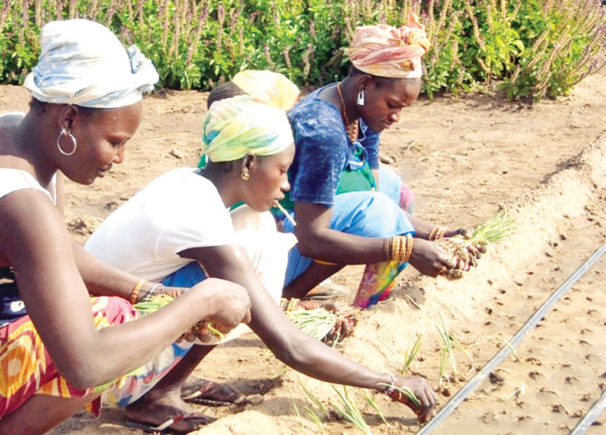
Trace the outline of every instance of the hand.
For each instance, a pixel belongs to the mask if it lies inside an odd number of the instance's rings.
[[[223,332],[227,332],[232,329],[240,323],[249,323],[251,318],[250,309],[251,302],[247,291],[244,287],[229,281],[213,278],[209,278],[194,286],[190,291],[195,292],[202,292],[204,299],[203,303],[208,307],[212,307],[211,312],[203,319],[204,321],[213,322],[214,327]]]
[[[220,340],[233,328],[227,327],[216,322],[207,320],[202,321],[197,323],[191,330],[191,334],[187,337],[188,341],[193,341],[197,338],[200,342],[205,343],[209,343],[215,341]]]
[[[344,311],[335,303],[325,303],[321,306],[329,311],[333,312],[337,317],[335,324],[323,341],[330,344],[334,340],[340,340],[352,334],[357,323],[357,320],[354,313],[348,313]]]
[[[320,308],[323,308],[335,314],[337,317],[335,324],[331,330],[323,340],[324,342],[329,343],[335,339],[339,340],[352,334],[357,321],[354,313],[347,313],[335,303],[325,303],[315,300],[300,300],[298,306],[303,309],[308,310]]]
[[[449,254],[436,243],[419,238],[414,238],[413,250],[409,262],[413,267],[423,274],[430,276],[435,277],[441,274],[448,274],[450,270],[456,268],[457,264],[456,261],[450,258]]]
[[[486,250],[486,245],[480,244],[474,245],[470,244],[466,246],[471,258],[471,266],[477,266],[477,261]],[[472,238],[472,230],[465,228],[459,228],[459,229],[447,231],[443,237],[448,238],[453,237],[459,235],[468,240]]]
[[[435,409],[437,402],[437,396],[430,386],[426,379],[417,376],[407,377],[396,376],[395,385],[401,389],[408,391],[413,394],[417,398],[419,403],[415,403],[400,391],[394,389],[389,395],[392,400],[402,403],[410,407],[417,416],[418,422],[423,423],[429,421],[435,414]]]

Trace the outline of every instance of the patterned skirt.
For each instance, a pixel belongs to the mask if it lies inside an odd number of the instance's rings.
[[[152,361],[121,378],[109,383],[84,390],[75,388],[61,376],[53,363],[28,314],[10,323],[0,326],[0,418],[17,409],[35,394],[47,395],[64,398],[81,398],[87,396],[96,397],[87,408],[97,416],[100,410],[100,399],[97,393],[108,392],[114,404],[125,406],[133,402],[148,391],[179,362],[192,345],[190,343],[174,344]],[[134,320],[139,317],[136,311],[125,299],[117,297],[91,297],[91,302],[94,322],[98,329]]]

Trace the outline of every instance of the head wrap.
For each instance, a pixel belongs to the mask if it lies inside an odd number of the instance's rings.
[[[285,112],[277,108],[256,102],[249,95],[242,95],[218,101],[212,104],[204,120],[202,152],[213,162],[224,162],[237,160],[249,154],[263,156],[274,155],[284,150],[294,142],[291,128]]]
[[[426,36],[423,25],[419,24],[415,15],[410,13],[408,26],[402,26],[398,28],[382,24],[370,26],[363,26],[356,28],[351,46],[345,49],[345,53],[356,68],[371,75],[390,78],[416,78],[422,76],[421,57],[430,49],[430,43]]]
[[[244,70],[235,75],[231,81],[249,95],[256,101],[276,107],[286,111],[291,109],[297,101],[300,92],[297,86],[282,74],[264,70]]]
[[[32,92],[34,98],[44,102],[62,104],[72,104],[93,108],[114,108],[128,106],[141,100],[143,91],[151,91],[158,80],[158,75],[152,63],[133,45],[126,51],[123,45],[111,31],[102,25],[89,20],[77,19],[73,20],[50,22],[43,27],[40,35],[41,53],[38,63],[32,72],[26,77],[24,86]]]

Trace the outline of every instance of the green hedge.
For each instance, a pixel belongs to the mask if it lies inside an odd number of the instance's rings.
[[[135,43],[152,59],[160,74],[162,87],[177,89],[209,89],[245,68],[268,69],[284,73],[300,86],[315,86],[344,77],[348,64],[339,48],[346,46],[356,25],[383,22],[393,25],[405,24],[409,10],[417,13],[425,25],[433,47],[425,58],[427,69],[424,91],[431,98],[437,93],[502,89],[509,98],[531,97],[535,99],[566,94],[577,81],[603,66],[606,41],[605,12],[600,0],[487,0],[483,1],[461,0],[430,1],[392,0],[116,0],[31,0],[15,1],[5,0],[0,17],[0,83],[20,83],[35,64],[39,51],[38,34],[43,23],[51,20],[77,17],[93,19],[110,27],[125,44]]]

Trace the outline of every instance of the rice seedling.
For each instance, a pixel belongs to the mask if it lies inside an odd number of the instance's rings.
[[[408,387],[404,386],[402,387],[391,384],[385,384],[385,385],[390,387],[404,396],[414,405],[417,407],[421,407],[421,403],[417,396]]]
[[[411,364],[416,357],[419,351],[421,344],[422,334],[419,334],[416,339],[413,345],[410,349],[406,348],[404,359],[404,363],[400,372],[403,373],[407,372]]]
[[[312,420],[315,423],[319,430],[321,434],[326,434],[326,432],[324,428],[324,425],[321,419],[316,412],[315,412],[311,409],[309,407],[305,406],[305,410]],[[294,401],[292,401],[293,407],[297,415],[301,420],[302,417],[298,407]],[[301,427],[305,428],[305,426],[301,423],[300,422]]]
[[[320,411],[324,418],[328,418],[329,414],[327,409],[326,408],[318,398],[300,382],[299,383],[300,385],[303,390],[308,397]]]
[[[341,405],[333,404],[333,406],[339,415],[340,415],[346,420],[352,423],[365,434],[370,435],[371,433],[370,429],[359,409],[354,399],[350,397],[349,392],[347,387],[343,386],[343,391],[341,391],[331,384],[331,386],[336,393],[340,401]]]
[[[305,410],[308,415],[316,425],[322,434],[326,434],[323,421],[322,420],[318,414],[310,408],[306,406]]]
[[[505,344],[509,349],[514,356],[515,354],[516,360],[516,361],[520,361],[520,358],[516,350],[507,339],[503,338],[502,339]]]
[[[515,220],[508,217],[505,211],[500,211],[494,215],[482,224],[476,227],[472,232],[471,238],[466,239],[461,235],[440,239],[436,242],[449,253],[451,257],[456,260],[457,266],[449,271],[448,278],[460,278],[463,274],[467,265],[477,266],[477,259],[471,252],[472,248],[478,246],[486,246],[489,244],[501,242],[511,236],[515,228]]]
[[[145,316],[157,311],[163,307],[167,305],[175,299],[169,295],[163,294],[159,294],[157,295],[153,295],[144,301],[136,303],[133,307],[139,312],[141,316]],[[213,326],[213,322],[206,321],[204,326],[214,335],[220,339],[225,338],[224,334]]]
[[[305,310],[286,311],[286,316],[303,332],[319,340],[324,340],[334,327],[337,320],[337,315],[330,311],[324,308],[315,308],[317,309]],[[338,342],[338,337],[335,338],[334,343]]]
[[[441,387],[443,379],[449,380],[447,376],[445,376],[446,368],[446,360],[448,359],[454,374],[457,375],[457,366],[456,359],[454,355],[454,348],[458,349],[466,355],[473,364],[473,358],[461,343],[456,339],[452,333],[446,326],[442,315],[440,312],[439,314],[441,321],[441,326],[436,324],[436,329],[437,329],[443,344],[440,357],[439,384]]]
[[[363,399],[375,410],[383,422],[390,428],[392,427],[386,419],[383,413],[371,394],[363,389],[362,395],[361,393]]]
[[[472,233],[472,238],[468,241],[473,244],[487,245],[491,243],[496,243],[506,239],[512,235],[515,228],[515,220],[507,216],[506,212],[503,210],[494,215],[482,224],[475,228]]]

